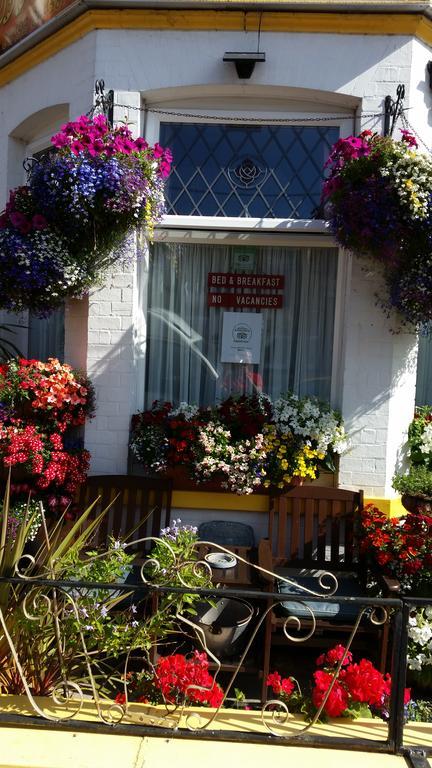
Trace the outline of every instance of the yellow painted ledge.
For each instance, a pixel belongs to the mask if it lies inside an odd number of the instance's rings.
[[[381,35],[398,35],[415,37],[432,46],[432,22],[419,13],[357,13],[286,11],[272,11],[261,13],[247,13],[237,10],[180,10],[126,9],[88,10],[56,32],[0,69],[0,86],[5,85],[92,31],[102,29],[192,30],[231,31],[255,31],[261,26],[261,32]]]
[[[390,518],[394,517],[398,517],[402,515],[407,514],[407,510],[402,505],[400,497],[389,499],[378,497],[373,498],[365,498],[364,503],[367,504],[371,503],[378,507],[380,510]]]
[[[227,493],[213,493],[201,491],[182,491],[178,490],[173,493],[172,505],[173,509],[191,509],[252,512],[269,512],[269,496],[256,494],[248,495],[239,495]],[[381,511],[389,517],[397,517],[406,513],[399,498],[390,499],[375,497],[365,498],[365,504],[372,503],[378,507]]]
[[[269,497],[265,495],[251,494],[253,495],[240,495],[228,493],[209,492],[199,491],[182,491],[178,490],[173,492],[172,505],[174,509],[230,510],[234,511],[257,512],[268,512],[269,506]]]
[[[67,731],[57,731],[46,722],[43,730],[29,726],[1,727],[1,768],[96,768],[117,765],[127,768],[158,768],[162,765],[174,765],[178,768],[187,768],[199,764],[258,765],[265,762],[275,768],[286,768],[287,761],[301,768],[310,768],[318,764],[323,768],[346,768],[348,754],[347,750],[312,749],[298,746],[200,741],[198,733],[194,740],[117,735],[113,726],[112,735],[78,732],[73,731],[73,721]],[[383,741],[387,736],[387,725],[379,720],[340,720],[314,726],[313,732],[323,736],[353,738]],[[253,733],[268,732],[262,721],[260,712],[230,710],[220,711],[211,725],[212,730],[227,730]],[[403,758],[390,755],[377,755],[349,750],[349,768],[395,768],[406,765]],[[164,725],[165,708],[132,704],[129,720],[141,724]],[[413,723],[405,727],[405,744],[432,747],[432,724]],[[0,696],[0,708],[3,712],[27,715],[34,714],[25,697]],[[267,718],[279,735],[291,736],[304,730],[305,722],[290,715],[285,725],[276,725],[269,712]],[[51,717],[65,717],[65,710],[56,708],[50,699],[35,699],[40,708]],[[94,705],[85,701],[78,719],[94,723],[97,718]],[[201,708],[194,711],[204,727],[214,711]],[[172,727],[186,727],[185,716],[172,723]],[[198,720],[194,718],[194,726],[198,726]]]

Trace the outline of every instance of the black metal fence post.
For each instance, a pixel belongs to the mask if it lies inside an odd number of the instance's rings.
[[[391,677],[392,681],[390,701],[389,742],[391,750],[395,753],[400,753],[403,745],[404,705],[404,695],[406,680],[407,648],[408,640],[408,623],[410,608],[404,601],[402,609],[397,612],[394,618],[393,627],[394,632],[393,639],[393,647]]]

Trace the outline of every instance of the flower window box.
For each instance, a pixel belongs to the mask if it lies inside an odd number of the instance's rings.
[[[151,409],[135,415],[132,421],[131,454],[147,473],[167,475],[173,478],[175,487],[185,490],[223,490],[236,494],[267,493],[278,493],[304,481],[316,479],[321,469],[334,470],[333,457],[346,448],[346,439],[340,416],[315,398],[299,398],[291,392],[273,402],[264,395],[230,397],[219,406],[212,408],[200,408],[183,403],[176,409],[169,403],[155,402]]]

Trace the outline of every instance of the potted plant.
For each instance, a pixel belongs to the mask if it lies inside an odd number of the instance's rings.
[[[202,408],[182,402],[176,409],[171,403],[154,402],[151,409],[135,415],[132,419],[131,452],[148,472],[165,474],[182,467],[186,469],[194,484],[216,481],[220,489],[240,494],[250,494],[256,491],[280,492],[307,479],[313,480],[317,477],[321,468],[334,469],[333,457],[346,449],[346,438],[340,415],[314,397],[300,398],[292,393],[286,393],[273,402],[266,395],[231,397],[213,408]]]
[[[408,512],[432,515],[432,472],[427,466],[414,463],[406,474],[395,474],[392,481],[393,488],[401,494],[401,502]]]
[[[15,501],[26,502],[30,491],[38,498],[44,498],[47,510],[55,514],[63,512],[70,504],[78,487],[86,478],[89,465],[90,455],[82,446],[82,441],[76,432],[94,412],[94,390],[87,377],[52,357],[47,362],[17,358],[0,365],[0,474],[6,475],[11,471],[13,483],[11,489]]]
[[[417,596],[423,595],[430,596],[432,581],[432,517],[421,514],[417,515],[410,514],[397,518],[388,519],[375,505],[368,504],[362,513],[362,539],[361,544],[362,554],[370,559],[375,570],[379,569],[386,575],[399,581],[402,592],[409,592]]]
[[[293,705],[307,716],[311,720],[317,717],[321,720],[340,717],[357,719],[364,717],[369,718],[375,716],[385,720],[389,718],[389,705],[391,685],[391,678],[389,674],[383,674],[377,670],[369,659],[363,658],[357,663],[353,662],[353,654],[342,645],[337,645],[316,659],[317,670],[313,673],[313,683],[310,695],[298,697],[296,682],[293,678],[284,678],[277,672],[271,673],[267,679],[267,686],[271,687],[274,695],[287,706]],[[411,699],[410,689],[405,689],[405,698],[406,704]],[[277,705],[277,701],[271,700],[270,705]]]
[[[416,138],[404,129],[400,140],[381,136],[366,129],[360,135],[341,138],[334,146],[326,164],[329,174],[323,188],[322,202],[333,232],[338,242],[359,256],[371,258],[383,272],[387,289],[387,298],[380,300],[386,312],[395,308],[407,324],[418,326],[432,320],[432,305],[429,299],[432,286],[432,261],[430,257],[431,215],[432,160],[429,156],[418,152]]]
[[[402,504],[410,512],[419,512],[425,514],[432,514],[432,411],[429,405],[415,408],[414,417],[409,427],[407,444],[408,448],[408,458],[410,465],[407,473],[396,473],[393,478],[393,486],[402,496]]]
[[[52,139],[54,149],[28,165],[28,184],[11,191],[6,207],[0,218],[0,263],[3,279],[0,289],[0,307],[16,312],[27,309],[43,316],[62,304],[66,296],[79,297],[102,277],[108,266],[130,254],[127,237],[137,227],[144,227],[149,235],[164,211],[163,183],[170,170],[171,153],[156,144],[151,148],[143,138],[134,139],[128,127],[124,125],[111,129],[105,117],[100,115],[90,119],[84,115],[75,121],[66,123]]]
[[[129,701],[156,705],[161,704],[180,707],[187,706],[199,706],[215,708],[219,708],[224,700],[224,691],[209,672],[209,660],[206,653],[195,650],[188,658],[183,654],[177,653],[166,656],[160,656],[154,668],[131,673],[125,678],[123,691],[118,693],[115,698],[116,703],[126,707]]]

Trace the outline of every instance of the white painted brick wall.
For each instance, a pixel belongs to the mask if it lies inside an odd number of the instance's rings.
[[[215,99],[218,107],[254,114],[265,108],[285,113],[290,102],[316,104],[327,101],[326,109],[337,111],[336,104],[352,107],[354,98],[364,113],[382,111],[385,95],[395,96],[398,83],[404,82],[410,119],[429,145],[432,141],[432,129],[427,118],[431,103],[425,68],[431,53],[426,45],[402,36],[262,33],[261,48],[267,51],[267,63],[257,67],[249,82],[239,82],[233,66],[222,63],[223,50],[250,50],[251,35],[242,32],[97,30],[39,65],[2,89],[0,104],[0,195],[4,200],[17,163],[12,160],[23,148],[9,138],[25,120],[45,107],[68,101],[72,118],[89,110],[94,79],[102,76],[108,88],[118,89],[115,101],[139,107],[141,95],[149,102],[167,99],[174,103],[178,93],[200,109],[200,98],[208,105]],[[391,478],[403,435],[411,417],[414,397],[415,339],[403,333],[392,337],[388,323],[375,303],[376,278],[364,274],[355,262],[349,294],[340,402],[352,439],[352,451],[341,459],[341,484],[356,487],[362,485],[368,494],[389,495]],[[134,282],[132,268],[112,272],[103,288],[92,292],[89,298],[88,339],[78,339],[76,353],[85,351],[88,372],[96,384],[98,399],[97,417],[86,429],[86,442],[93,455],[92,472],[125,472],[130,414],[143,402],[145,342],[145,290]],[[141,131],[141,114],[130,108],[126,116],[136,136]],[[382,129],[382,117],[364,117],[361,127]],[[123,120],[126,110],[116,107],[115,120]],[[354,130],[351,120],[344,122],[344,133]],[[144,260],[138,268],[145,274],[148,264]]]
[[[348,303],[342,408],[347,430],[351,436],[351,450],[341,458],[339,480],[341,486],[352,488],[362,487],[367,495],[390,498],[396,495],[391,486],[391,481],[397,465],[400,448],[406,436],[408,426],[413,414],[415,397],[415,359],[417,344],[415,335],[406,333],[402,328],[396,335],[392,330],[399,330],[396,318],[386,319],[376,300],[383,292],[381,279],[374,269],[368,269],[366,264],[354,258],[350,294]]]
[[[126,297],[132,296],[134,269],[130,264],[121,268],[117,266],[110,272],[103,287],[90,293],[89,300],[87,370],[96,388],[97,404],[96,418],[86,426],[86,446],[92,454],[91,469],[92,473],[102,473],[108,471],[121,474],[126,472],[130,415],[135,407],[135,388],[133,334],[133,301],[126,298],[120,301],[123,292],[128,291]],[[120,309],[120,315],[115,307]]]

